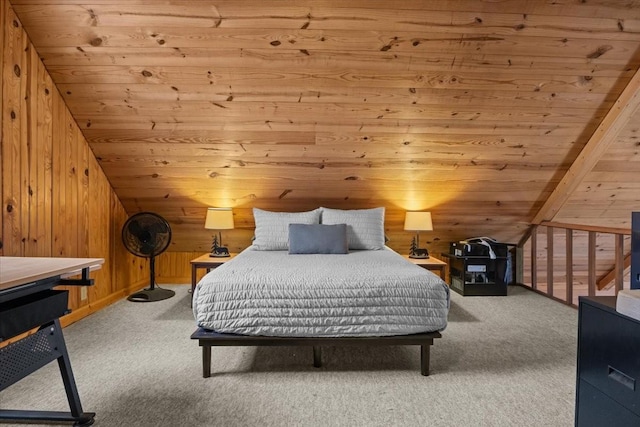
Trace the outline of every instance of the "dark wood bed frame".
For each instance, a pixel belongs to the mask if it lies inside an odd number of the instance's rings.
[[[197,339],[202,349],[203,377],[207,378],[211,376],[211,346],[313,346],[313,367],[321,367],[321,345],[370,345],[374,346],[387,345],[421,345],[421,375],[429,376],[430,348],[435,338],[441,338],[440,332],[378,337],[276,337],[250,336],[219,333],[202,328],[198,328],[191,336],[191,339]]]

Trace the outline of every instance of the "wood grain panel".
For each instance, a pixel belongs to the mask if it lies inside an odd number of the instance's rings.
[[[34,61],[37,68],[37,134],[36,141],[41,144],[38,153],[37,167],[38,171],[38,182],[34,188],[39,194],[37,202],[39,206],[38,228],[35,238],[38,243],[38,250],[39,256],[53,256],[52,227],[53,181],[53,107],[57,91],[43,64],[39,61]]]
[[[12,254],[24,256],[25,250],[23,238],[26,240],[28,211],[25,213],[25,204],[23,200],[22,166],[27,162],[26,147],[23,143],[22,134],[26,135],[25,109],[26,76],[23,74],[26,69],[26,36],[16,16],[7,3],[1,5],[5,9],[3,26],[5,35],[4,41],[2,74],[3,84],[3,127],[2,131],[3,191],[3,246],[5,255]]]
[[[383,163],[375,167],[365,164],[358,166],[351,162],[342,165],[352,170],[344,170],[339,163],[336,168],[321,168],[312,162],[306,165],[282,163],[282,167],[275,166],[271,168],[254,169],[241,166],[200,169],[196,168],[165,168],[161,173],[132,169],[120,171],[118,177],[112,180],[113,186],[120,189],[128,180],[150,178],[143,181],[151,187],[160,186],[173,182],[180,182],[184,179],[194,181],[199,179],[201,184],[214,185],[220,177],[232,180],[257,179],[278,181],[284,186],[288,180],[315,183],[314,187],[322,186],[318,180],[336,181],[371,180],[373,185],[378,180],[407,182],[412,180],[429,181],[455,180],[459,173],[473,173],[474,178],[468,180],[493,180],[506,175],[513,181],[548,180],[552,178],[554,170],[551,165],[522,163],[507,172],[504,163],[500,164],[476,162],[476,164],[459,165],[452,162],[423,161],[424,168],[411,168],[401,162],[396,163],[396,167],[384,167]],[[382,171],[389,173],[391,177],[385,179],[379,178]]]
[[[249,155],[260,156],[287,156],[299,149],[310,157],[335,153],[340,157],[349,153],[360,153],[360,150],[370,150],[381,155],[387,154],[392,156],[397,152],[415,155],[422,153],[435,152],[448,153],[452,151],[461,156],[471,150],[477,150],[472,154],[489,153],[499,150],[514,150],[515,156],[526,157],[529,149],[538,151],[547,150],[553,153],[558,149],[558,145],[575,146],[575,142],[564,136],[551,133],[544,135],[502,135],[490,133],[474,135],[430,132],[422,133],[415,132],[398,134],[389,133],[333,132],[222,131],[213,132],[202,129],[179,131],[154,129],[153,133],[145,130],[123,129],[101,130],[90,127],[83,130],[93,149],[113,150],[113,156],[132,155],[157,156],[168,154],[176,157],[197,155],[212,151],[225,156]],[[104,160],[108,161],[110,156],[105,156]]]
[[[546,150],[542,144],[495,145],[491,147],[479,144],[450,144],[430,140],[430,147],[413,144],[408,137],[404,142],[390,143],[367,142],[363,143],[320,145],[293,144],[287,147],[242,143],[149,143],[145,142],[131,143],[93,143],[94,152],[104,167],[122,170],[136,167],[161,169],[175,167],[193,168],[212,167],[246,167],[305,166],[318,168],[355,166],[362,165],[373,167],[380,162],[388,162],[392,168],[401,165],[407,169],[414,169],[431,163],[435,167],[439,161],[444,163],[439,169],[446,169],[445,164],[462,165],[477,165],[481,162],[499,164],[499,168],[505,169],[510,166],[532,164],[538,165],[563,163],[566,157],[580,148],[568,141],[561,141]],[[631,183],[623,188],[633,190],[635,184]],[[546,142],[552,142],[554,138],[538,138]],[[586,191],[593,191],[587,182]]]
[[[311,52],[293,48],[281,48],[275,55],[273,49],[259,48],[225,49],[210,47],[168,49],[164,47],[147,47],[143,48],[90,46],[68,47],[40,47],[39,51],[46,66],[112,66],[174,66],[176,62],[189,67],[206,67],[243,69],[247,68],[278,69],[294,64],[304,68],[321,68],[329,66],[346,69],[359,69],[372,68],[395,71],[400,67],[406,70],[419,71],[442,71],[444,64],[449,71],[475,71],[479,68],[512,75],[530,75],[532,67],[544,74],[576,76],[614,76],[637,65],[638,59],[632,58],[630,64],[626,59],[612,59],[605,56],[597,58],[582,57],[520,56],[509,53],[472,55],[460,60],[455,51],[428,52],[424,51],[407,53],[386,51],[364,52],[356,51],[324,50]],[[268,87],[258,87],[259,91],[268,91]],[[375,91],[368,97],[375,98]]]
[[[177,284],[191,284],[191,268],[190,261],[207,252],[207,251],[200,252],[196,251],[190,252],[180,252],[172,251],[161,254],[156,261],[156,275],[158,283]],[[207,271],[203,269],[199,269],[197,279],[200,280]]]
[[[131,269],[128,265],[114,262],[114,253],[122,258],[125,251],[119,244],[119,236],[111,225],[113,210],[124,211],[79,129],[8,3],[2,1],[2,68],[2,177],[2,255],[11,256],[102,257],[106,261],[103,268],[93,273],[96,285],[90,288],[88,299],[81,300],[79,287],[69,287],[69,306],[87,315],[94,311],[93,302],[103,307],[105,298],[112,302],[141,283],[115,283],[115,277]],[[75,315],[72,320],[78,320],[81,316]]]
[[[551,30],[544,36],[515,31],[508,35],[488,32],[477,35],[473,32],[446,24],[451,31],[447,33],[434,32],[429,26],[419,31],[372,29],[366,31],[346,29],[344,25],[339,29],[299,29],[188,27],[147,25],[146,20],[142,25],[127,27],[101,26],[64,26],[50,20],[46,27],[28,23],[29,35],[37,46],[65,46],[69,47],[84,46],[101,46],[119,48],[159,47],[176,48],[186,47],[195,48],[214,46],[223,49],[243,48],[249,46],[256,48],[270,48],[275,53],[280,49],[300,49],[311,53],[317,50],[416,52],[431,52],[440,53],[454,49],[462,54],[474,54],[480,49],[488,54],[501,54],[508,52],[513,55],[556,56],[564,55],[568,57],[587,57],[603,44],[601,38],[570,38],[570,31],[565,30],[560,37]],[[603,37],[611,48],[607,50],[607,59],[621,59],[638,48],[633,32],[624,40],[613,40],[619,36],[619,31],[611,38]],[[141,14],[150,17],[148,12],[139,12],[138,21]]]
[[[422,11],[426,9],[426,4],[431,4],[431,10],[442,11],[457,11],[466,10],[476,12],[499,13],[518,13],[553,15],[560,15],[568,17],[580,17],[603,18],[619,15],[623,15],[630,19],[640,19],[640,13],[632,4],[621,2],[617,0],[592,0],[577,6],[554,3],[523,2],[519,0],[505,0],[498,3],[491,0],[450,0],[446,2],[439,2],[434,5],[429,0],[407,0],[394,5],[394,10],[405,10]],[[347,4],[339,0],[300,0],[296,2],[296,7],[339,8],[388,9],[389,5],[387,0],[353,0]],[[130,0],[125,2],[121,0],[93,0],[92,5],[157,5],[162,3],[155,0]],[[60,0],[11,0],[15,6],[24,5],[38,5],[59,4]],[[261,0],[250,0],[241,2],[250,11],[259,10],[265,3]],[[292,7],[291,2],[287,0],[270,0],[269,7]],[[237,1],[233,0],[220,0],[216,2],[216,8],[236,7]],[[194,3],[190,0],[165,0],[163,4],[188,6]],[[86,0],[65,0],[63,4],[86,4]]]
[[[479,111],[471,106],[459,107],[453,111],[449,108],[433,106],[424,106],[393,104],[377,105],[367,105],[344,103],[337,105],[333,103],[314,103],[309,105],[297,103],[273,103],[268,106],[258,102],[229,102],[217,103],[201,101],[182,101],[166,102],[160,105],[155,101],[103,100],[96,101],[68,102],[69,107],[84,110],[84,115],[107,116],[120,116],[128,114],[134,114],[142,119],[160,114],[166,114],[178,119],[193,117],[195,113],[202,117],[214,116],[223,108],[226,118],[243,118],[250,116],[257,120],[272,121],[280,120],[295,116],[301,121],[311,121],[319,115],[329,118],[338,117],[347,122],[371,119],[420,119],[428,115],[431,120],[445,122],[451,120],[484,122],[482,121],[500,122],[509,121],[557,124],[566,123],[582,123],[591,118],[601,119],[609,109],[599,109],[575,108],[568,111],[563,108],[550,108],[543,112],[535,108],[520,108],[517,112],[508,107],[494,107],[489,111]]]
[[[607,39],[621,39],[634,37],[621,30],[616,19],[575,18],[569,21],[560,16],[534,15],[530,16],[502,13],[485,14],[476,12],[432,11],[395,9],[391,11],[369,8],[329,7],[317,9],[301,6],[271,6],[269,15],[265,16],[259,7],[250,10],[246,5],[218,4],[205,8],[192,5],[171,5],[156,4],[154,14],[145,19],[146,25],[164,27],[217,28],[266,28],[327,30],[344,28],[343,21],[350,21],[352,30],[370,31],[372,28],[397,32],[399,27],[406,31],[421,31],[426,29],[438,33],[458,32],[462,27],[470,34],[512,34],[519,31],[530,36],[547,36],[551,35],[592,38],[595,32]],[[68,5],[64,7],[48,6],[19,6],[16,10],[32,25],[44,25],[52,21],[67,22],[69,26],[134,26],[139,24],[139,6],[124,2],[116,5],[98,5],[90,10],[78,5]],[[629,20],[626,31],[632,31],[640,25],[636,20]]]
[[[26,80],[25,103],[25,111],[27,111],[25,126],[22,133],[26,136],[26,164],[22,172],[25,186],[27,191],[22,195],[27,207],[25,221],[23,225],[26,231],[25,248],[25,253],[38,253],[37,249],[37,242],[36,238],[37,234],[38,218],[41,214],[37,201],[39,200],[37,187],[38,177],[38,153],[42,152],[41,142],[36,140],[37,130],[37,87],[38,81],[31,72]],[[37,54],[31,45],[26,52],[26,62],[23,69],[27,71],[35,68],[38,61]]]
[[[564,167],[562,156],[571,150],[559,148],[556,152],[551,149],[548,157],[520,155],[520,150],[507,149],[492,157],[470,150],[468,154],[463,147],[429,151],[425,150],[419,155],[414,154],[416,150],[409,149],[399,150],[394,153],[376,153],[375,146],[370,149],[363,147],[354,153],[353,148],[340,159],[340,149],[332,150],[330,146],[316,152],[302,147],[281,153],[282,157],[270,156],[268,152],[263,156],[246,155],[221,159],[217,153],[209,151],[212,147],[200,147],[200,155],[184,157],[180,156],[176,157],[166,153],[156,156],[152,145],[150,158],[125,156],[105,161],[101,156],[101,163],[107,168],[116,169],[124,175],[141,174],[164,171],[166,176],[197,173],[208,173],[212,170],[221,169],[243,169],[247,174],[244,178],[249,178],[252,171],[265,169],[266,171],[291,167],[292,168],[314,169],[322,172],[337,171],[346,175],[350,170],[356,171],[360,168],[398,170],[410,171],[430,169],[437,172],[455,171],[461,168],[470,167],[480,170],[485,169],[493,169],[499,172],[512,168],[511,172],[530,169],[551,170],[559,164]],[[138,166],[139,171],[131,170]]]
[[[213,134],[221,131],[284,132],[309,132],[316,131],[324,133],[361,133],[363,139],[369,133],[388,133],[404,135],[416,133],[420,134],[430,132],[438,134],[516,136],[552,135],[566,138],[569,143],[582,138],[585,133],[591,134],[595,129],[595,124],[583,128],[574,124],[542,124],[537,122],[519,123],[514,121],[494,122],[477,122],[473,120],[439,120],[421,119],[417,120],[397,119],[364,119],[349,123],[336,122],[340,116],[319,117],[314,120],[296,122],[287,118],[276,120],[256,120],[250,117],[239,118],[235,117],[225,118],[219,115],[208,117],[197,116],[176,118],[161,114],[139,117],[129,115],[116,117],[112,116],[88,115],[80,112],[76,116],[79,126],[83,129],[124,131],[124,130],[176,132],[199,130]]]
[[[640,137],[640,128],[637,123],[640,118],[640,109],[636,108],[636,112],[632,114],[631,118],[612,144],[611,148],[605,152],[592,170],[586,176],[568,200],[566,206],[558,213],[557,217],[562,220],[573,220],[577,219],[586,224],[599,224],[612,223],[629,228],[631,224],[631,212],[640,210],[640,182],[637,177],[640,169],[639,141]],[[590,205],[590,210],[580,212],[579,206]]]
[[[74,83],[58,85],[69,105],[82,105],[81,101],[94,101],[98,99],[108,102],[160,101],[175,102],[204,101],[228,106],[232,102],[281,102],[309,104],[335,102],[377,104],[428,105],[483,109],[490,106],[503,107],[508,104],[518,107],[578,108],[583,109],[605,107],[613,101],[610,94],[604,93],[583,92],[577,93],[532,91],[525,89],[517,91],[494,90],[490,87],[470,92],[463,89],[449,88],[445,91],[437,88],[422,88],[416,87],[402,88],[366,86],[333,88],[335,87],[309,85],[304,88],[269,86],[256,86],[245,84],[240,86],[183,84],[179,85],[111,84],[89,84]]]
[[[507,73],[495,73],[489,76],[486,72],[461,71],[407,71],[403,69],[378,71],[367,68],[356,70],[335,68],[324,71],[313,68],[300,68],[291,63],[289,68],[273,69],[231,68],[213,67],[193,67],[184,68],[173,66],[156,67],[86,65],[88,66],[50,66],[48,70],[56,82],[63,84],[88,84],[107,81],[113,84],[129,85],[134,84],[148,84],[177,86],[184,85],[209,85],[242,86],[246,84],[294,88],[303,90],[310,86],[349,88],[371,87],[398,88],[408,90],[412,88],[442,89],[451,88],[466,90],[543,91],[547,93],[608,93],[611,89],[620,91],[625,87],[613,77],[571,76],[552,74],[538,74],[531,76],[511,75]],[[622,77],[631,77],[632,73],[624,71]]]

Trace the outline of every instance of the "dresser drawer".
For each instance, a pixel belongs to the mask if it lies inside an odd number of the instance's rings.
[[[579,335],[580,357],[578,368],[578,378],[585,381],[640,417],[640,322],[635,322],[621,316],[584,303],[580,308],[580,328]]]
[[[605,426],[626,427],[636,427],[640,425],[640,417],[622,406],[612,399],[592,386],[582,379],[578,385],[578,406],[576,412],[576,427],[601,427]]]

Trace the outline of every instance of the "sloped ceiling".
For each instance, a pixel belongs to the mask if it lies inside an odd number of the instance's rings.
[[[435,229],[424,236],[437,251],[445,248],[447,242],[481,234],[517,243],[640,66],[640,2],[607,0],[537,2],[525,0],[417,1],[289,1],[11,0],[13,7],[128,213],[149,209],[167,218],[174,227],[173,250],[208,250],[211,234],[203,229],[206,206],[233,206],[237,229],[226,233],[234,250],[248,245],[253,231],[252,207],[276,210],[306,210],[322,205],[341,208],[387,207],[387,233],[392,247],[406,251],[411,234],[402,230],[405,210],[431,210]],[[638,113],[634,113],[605,153],[549,220],[628,228],[631,210],[640,208]]]

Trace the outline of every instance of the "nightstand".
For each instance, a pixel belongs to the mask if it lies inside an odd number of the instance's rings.
[[[229,257],[211,257],[208,253],[200,256],[190,261],[191,265],[192,280],[191,287],[191,295],[193,299],[193,294],[197,281],[197,269],[204,268],[208,272],[212,269],[217,267],[229,261],[235,257],[238,253],[231,253]]]
[[[422,267],[435,273],[439,275],[442,280],[446,280],[446,270],[447,263],[431,256],[428,258],[421,259],[419,258],[411,258],[407,255],[403,255],[404,258],[412,263]]]
[[[451,289],[464,296],[507,296],[507,283],[505,280],[505,272],[507,268],[508,257],[498,257],[494,259],[482,256],[457,256],[447,253],[440,254],[449,261],[450,282],[449,283]]]

